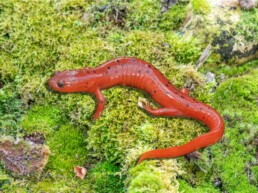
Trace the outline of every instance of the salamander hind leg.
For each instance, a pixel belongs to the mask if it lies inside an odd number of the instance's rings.
[[[144,109],[149,113],[155,116],[179,116],[183,114],[178,110],[172,107],[164,107],[155,109],[152,107],[151,106],[149,102],[144,99],[141,99],[141,97],[138,101],[138,105],[139,107]]]
[[[94,119],[95,120],[99,118],[102,113],[104,109],[105,103],[105,101],[106,103],[105,98],[99,89],[95,92],[95,93],[97,100],[97,106],[93,117]]]

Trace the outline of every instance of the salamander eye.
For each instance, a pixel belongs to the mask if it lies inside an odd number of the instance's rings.
[[[61,88],[64,86],[64,82],[63,81],[59,81],[57,84],[58,87]]]

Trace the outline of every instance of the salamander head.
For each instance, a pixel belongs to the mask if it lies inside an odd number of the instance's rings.
[[[59,72],[55,72],[52,76],[47,82],[49,87],[53,90],[59,92],[67,93],[82,92],[91,92],[97,89],[95,89],[97,85],[97,74],[91,74],[93,73],[88,74],[84,74],[82,70],[67,70],[65,71]]]

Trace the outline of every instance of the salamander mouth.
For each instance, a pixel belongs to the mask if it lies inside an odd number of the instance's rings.
[[[49,81],[46,81],[45,83],[45,87],[48,91],[53,92],[53,91],[50,86],[49,83]]]
[[[53,88],[51,85],[55,85],[56,84],[52,82],[48,80],[48,81],[45,82],[45,87],[49,92],[58,93],[60,94],[60,91],[57,91],[54,86]],[[57,88],[61,88],[62,87],[56,86]]]

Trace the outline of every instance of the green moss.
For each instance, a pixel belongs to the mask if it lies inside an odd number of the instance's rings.
[[[216,105],[215,107],[217,108],[230,110],[237,109],[241,109],[241,111],[239,111],[244,119],[250,121],[254,123],[258,123],[258,115],[256,110],[255,112],[257,102],[256,98],[258,94],[257,83],[258,83],[257,74],[257,70],[253,70],[251,73],[242,77],[236,78],[231,79],[226,82],[222,83],[219,90],[216,92],[214,101]],[[229,104],[228,101],[232,101]]]
[[[3,189],[11,184],[11,178],[0,169],[0,191],[4,190]]]
[[[132,5],[128,5],[129,9],[128,18],[127,16],[126,23],[126,27],[132,29],[142,30],[145,29],[163,31],[169,31],[178,29],[179,26],[183,23],[184,19],[186,16],[186,3],[179,3],[170,8],[169,10],[164,13],[161,13],[160,3],[157,1],[133,1]]]
[[[240,20],[237,24],[236,30],[237,34],[244,36],[244,37],[247,41],[251,41],[256,42],[258,41],[258,23],[257,19],[258,15],[258,10],[256,9],[254,9],[250,11],[243,11],[241,12],[241,16]]]
[[[19,124],[22,114],[25,109],[22,101],[11,85],[6,85],[5,88],[1,89],[0,92],[0,129],[1,127],[0,134],[3,135],[14,135],[18,133],[19,131]],[[24,109],[23,111],[22,109],[23,107]]]
[[[191,0],[192,8],[194,13],[199,14],[207,14],[209,13],[211,9],[211,4],[210,6],[209,1],[205,0]]]
[[[187,38],[181,37],[178,35],[167,34],[167,44],[168,42],[171,46],[171,48],[167,50],[171,50],[173,55],[174,55],[176,61],[180,63],[188,63],[197,61],[201,54],[201,51],[199,45],[198,47],[198,43],[197,39],[193,38]]]
[[[158,25],[158,29],[164,31],[169,31],[178,29],[183,22],[186,17],[187,11],[185,4],[180,3],[173,6],[167,11],[161,15],[159,20],[160,20]]]
[[[157,29],[157,24],[158,26],[157,20],[158,22],[158,16],[160,13],[160,5],[158,1],[133,1],[133,2],[130,9],[131,11],[131,13],[129,13],[126,24],[127,27],[131,29],[141,30],[146,29]]]
[[[61,173],[66,174],[66,176],[73,177],[74,175],[73,171],[73,167],[77,165],[84,165],[87,161],[87,155],[88,153],[86,149],[86,135],[82,128],[72,126],[67,123],[67,125],[63,125],[56,131],[51,133],[52,137],[47,139],[47,142],[51,150],[51,156],[47,168],[53,174],[59,175]]]
[[[94,184],[93,187],[96,192],[101,193],[111,193],[109,192],[120,193],[125,192],[124,183],[123,185],[124,176],[121,176],[119,173],[120,169],[119,167],[108,162],[101,162],[103,163],[99,163],[92,169],[91,174],[92,180]]]
[[[131,175],[128,181],[129,185],[130,183],[128,191],[130,193],[135,193],[156,192],[167,192],[174,193],[178,192],[178,184],[176,180],[176,175],[177,175],[181,172],[176,163],[176,160],[169,160],[171,161],[166,161],[162,162],[162,165],[159,165],[157,161],[153,161],[143,162],[139,165],[138,165],[134,168],[131,169],[129,173]]]
[[[34,192],[47,192],[52,193],[61,192],[68,193],[72,191],[78,193],[84,191],[88,193],[95,193],[85,181],[79,181],[75,179],[71,178],[70,179],[66,179],[62,177],[61,173],[59,177],[55,177],[56,181],[53,181],[53,179],[51,176],[47,177],[45,177],[41,180],[36,182],[32,182],[23,180],[24,181],[18,181],[8,186],[4,187],[4,192],[29,192],[27,191]],[[69,182],[69,183],[66,182],[70,181]]]
[[[219,193],[221,192],[217,187],[217,189],[212,186],[214,185],[204,183],[200,186],[196,188],[193,187],[189,185],[189,184],[182,180],[178,181],[180,182],[180,187],[179,191],[180,191],[184,192],[183,191],[187,190],[188,193],[204,193],[202,192],[209,193]]]
[[[219,74],[223,73],[225,75],[229,77],[235,76],[239,76],[244,74],[256,67],[258,66],[258,60],[253,60],[251,61],[239,66],[226,66],[222,67],[216,71],[214,69],[214,73],[218,73]]]
[[[244,192],[247,190],[250,192],[256,192],[255,184],[258,182],[251,180],[254,178],[253,173],[250,177],[246,170],[250,162],[252,163],[256,155],[256,150],[252,146],[253,142],[255,139],[254,135],[257,135],[258,128],[257,127],[258,119],[257,108],[258,84],[258,70],[254,70],[248,74],[241,77],[233,78],[221,84],[221,85],[215,95],[214,101],[218,108],[222,110],[227,124],[225,136],[220,151],[224,159],[217,158],[216,163],[219,170],[221,178],[223,182],[223,187],[230,192],[232,191],[239,192]]]
[[[164,191],[163,182],[163,180],[160,173],[156,171],[146,170],[145,171],[136,177],[134,177],[130,185],[130,188],[128,192],[140,192],[138,193],[147,192],[153,192]]]
[[[46,135],[51,135],[53,131],[57,130],[58,128],[62,123],[61,119],[62,117],[60,109],[46,105],[47,106],[36,106],[31,109],[26,116],[24,116],[21,124],[24,130],[30,133],[34,132],[38,132],[43,133]]]

